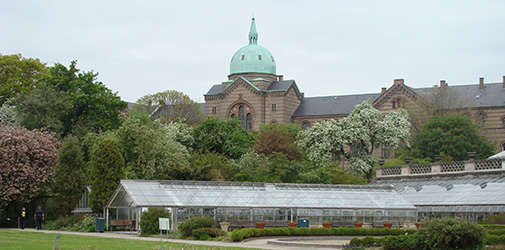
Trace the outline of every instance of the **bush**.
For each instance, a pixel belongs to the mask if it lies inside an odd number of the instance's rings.
[[[485,220],[488,222],[494,224],[501,224],[501,225],[505,224],[505,214],[497,214],[499,215],[494,215],[490,216]]]
[[[418,241],[418,245],[419,249],[453,249],[457,248],[462,249],[473,249],[482,248],[485,244],[487,238],[487,234],[483,227],[475,223],[465,220],[459,220],[447,218],[441,219],[434,219],[424,222],[422,227],[415,235]]]
[[[414,250],[418,249],[417,246],[417,240],[415,236],[406,235],[403,235],[399,236],[385,236],[381,241],[381,245],[383,248],[383,250]]]
[[[144,236],[161,233],[160,232],[159,227],[159,218],[170,218],[170,214],[166,209],[162,208],[155,207],[151,207],[147,211],[142,213],[141,216],[140,223],[141,235]]]
[[[209,217],[195,217],[190,219],[182,221],[179,225],[178,227],[178,231],[179,231],[182,237],[191,237],[192,235],[193,230],[197,229],[206,228],[215,228],[216,222],[213,218]]]
[[[192,237],[195,239],[203,240],[207,240],[211,238],[221,237],[222,236],[226,236],[227,233],[222,230],[213,228],[200,228],[192,231]]]
[[[359,238],[356,237],[352,238],[349,244],[353,246],[361,246],[362,244],[362,240]]]

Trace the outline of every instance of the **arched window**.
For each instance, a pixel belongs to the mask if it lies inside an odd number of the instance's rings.
[[[302,125],[302,129],[306,129],[310,127],[310,123],[306,121],[307,122],[303,122]]]
[[[392,107],[393,109],[400,108],[401,108],[402,101],[401,98],[396,98],[396,99],[392,101]]]
[[[390,157],[389,156],[388,147],[386,145],[382,144],[381,147],[381,157],[386,158]]]
[[[392,104],[392,108],[395,109],[396,107],[396,101],[393,101]]]
[[[484,126],[486,119],[486,113],[482,112],[481,112],[479,113],[478,113],[476,122],[479,127],[484,127]]]
[[[229,109],[228,114],[230,118],[238,119],[241,123],[241,126],[246,129],[250,131],[252,130],[253,124],[253,120],[254,112],[252,108],[248,104],[244,103],[239,103],[235,105],[234,105]]]
[[[505,151],[505,143],[503,143],[501,147],[502,149],[500,150]]]
[[[502,117],[502,128],[505,128],[505,117]]]

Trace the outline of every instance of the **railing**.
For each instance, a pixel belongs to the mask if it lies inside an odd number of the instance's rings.
[[[498,171],[505,171],[505,159],[479,160],[475,160],[471,159],[471,160],[456,162],[449,162],[445,163],[437,162],[430,164],[408,164],[400,166],[384,167],[378,167],[376,170],[376,176],[378,179],[383,178],[405,176],[433,175],[440,174],[468,173],[475,172]]]

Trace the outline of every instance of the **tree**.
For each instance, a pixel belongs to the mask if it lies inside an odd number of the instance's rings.
[[[252,147],[256,152],[268,156],[274,153],[282,153],[287,156],[289,160],[300,159],[302,155],[298,148],[296,144],[296,136],[301,129],[299,125],[291,123],[273,123],[269,124],[261,124],[259,134],[256,135]]]
[[[0,123],[2,123],[5,125],[18,125],[20,124],[19,119],[19,117],[17,113],[13,107],[5,103],[2,105],[0,105]]]
[[[165,179],[170,177],[169,173],[171,168],[187,167],[189,164],[188,158],[190,157],[188,149],[176,140],[190,140],[180,132],[174,131],[178,128],[184,126],[171,124],[166,125],[162,124],[158,121],[151,121],[147,115],[132,111],[122,116],[122,124],[114,133],[123,149],[124,157],[126,162],[125,177],[131,179]]]
[[[69,214],[75,206],[79,200],[85,187],[86,179],[84,167],[83,154],[80,147],[79,142],[77,137],[70,136],[65,139],[59,153],[59,161],[56,167],[55,181],[53,190],[56,195],[54,199],[56,209],[59,215],[64,215]]]
[[[27,58],[23,58],[21,54],[7,55],[0,55],[0,106],[9,99],[19,94],[24,94],[28,93],[36,87],[39,80],[44,77],[49,75],[49,70],[44,63],[40,62],[39,59]]]
[[[390,148],[395,149],[402,144],[408,145],[410,125],[406,111],[400,109],[399,111],[391,111],[382,118],[381,114],[377,109],[373,108],[371,101],[367,100],[355,107],[351,114],[343,119],[339,122],[333,121],[323,122],[319,125],[303,130],[300,134],[298,144],[306,153],[309,159],[321,165],[327,165],[333,157],[343,156],[349,163],[352,170],[365,175],[369,182],[371,181],[373,172],[373,163],[378,160],[373,155],[374,149],[381,144]]]
[[[16,97],[9,100],[9,102],[14,106],[19,118],[21,124],[28,129],[42,129],[54,132],[62,138],[65,133],[63,123],[65,119],[68,119],[68,112],[71,108],[71,103],[66,93],[60,92],[43,82],[38,85],[38,87],[25,95],[19,95]]]
[[[51,75],[46,81],[47,85],[66,96],[70,107],[64,115],[60,116],[60,120],[63,126],[63,131],[62,136],[74,133],[78,135],[83,135],[89,132],[97,132],[115,129],[119,126],[119,114],[127,108],[127,103],[123,101],[102,83],[97,81],[98,74],[92,72],[86,72],[80,73],[80,70],[76,68],[76,61],[72,61],[68,69],[63,65],[58,63],[50,68]]]
[[[198,126],[193,129],[194,142],[193,147],[197,152],[204,153],[207,151],[221,154],[234,159],[240,158],[240,156],[248,151],[253,141],[253,135],[242,127],[240,125],[240,121],[237,119],[232,119],[224,120],[213,117],[208,117],[205,121],[201,122]]]
[[[101,213],[108,200],[119,183],[121,178],[125,162],[119,150],[117,141],[111,137],[100,140],[94,150],[91,159],[92,163],[91,180],[91,192],[89,196],[91,209],[96,213]]]
[[[9,203],[14,201],[22,203],[30,201],[44,192],[48,191],[54,179],[55,171],[55,166],[58,161],[58,150],[60,143],[55,137],[53,133],[43,132],[36,130],[31,131],[17,126],[11,126],[0,123],[0,207],[4,207]]]
[[[477,152],[477,158],[482,159],[493,154],[493,146],[486,142],[484,138],[479,135],[476,127],[468,117],[457,115],[448,115],[446,116],[435,116],[430,118],[423,128],[420,133],[415,136],[413,143],[414,156],[421,158],[429,157],[433,159],[435,155],[440,155],[442,152],[450,156],[456,161],[468,159],[467,152]]]
[[[185,122],[189,125],[197,125],[204,119],[203,113],[200,108],[200,104],[192,100],[188,96],[181,92],[173,90],[168,90],[166,91],[144,96],[137,100],[137,105],[134,106],[135,109],[150,116],[152,120],[158,119],[163,123],[177,122],[181,120]]]

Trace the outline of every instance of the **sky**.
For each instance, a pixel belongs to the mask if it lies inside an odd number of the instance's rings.
[[[368,93],[379,93],[382,87],[390,87],[395,79],[405,79],[405,84],[412,87],[430,87],[444,80],[450,85],[478,83],[479,77],[484,77],[486,83],[502,82],[505,70],[505,0],[447,0],[399,1],[363,0],[346,1],[330,0],[258,0],[254,1],[232,0],[171,1],[99,0],[76,1],[36,0],[1,0],[0,5],[0,53],[4,55],[19,54],[27,58],[37,58],[51,66],[58,63],[68,66],[72,60],[77,60],[77,69],[98,73],[98,80],[126,101],[134,102],[143,96],[169,90],[181,91],[196,101],[204,102],[204,95],[212,86],[228,79],[230,60],[236,51],[247,44],[251,18],[255,16],[258,35],[258,44],[268,49],[276,60],[277,74],[284,75],[284,80],[293,79],[306,97]]]

